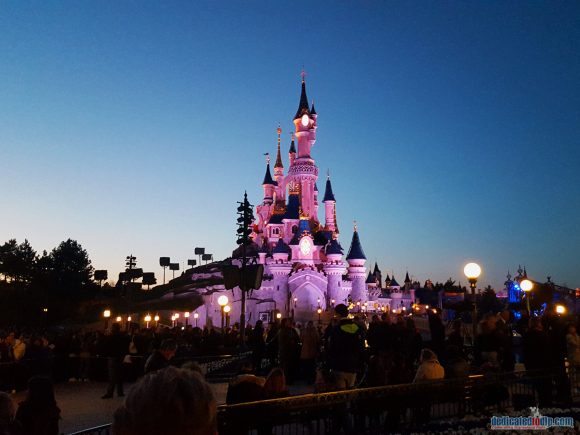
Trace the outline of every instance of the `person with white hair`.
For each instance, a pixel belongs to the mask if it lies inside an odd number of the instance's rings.
[[[193,435],[217,435],[217,405],[211,388],[198,371],[168,367],[152,372],[145,376],[132,388],[127,396],[123,405],[117,409],[114,415],[112,429],[112,435],[180,435],[184,434]]]
[[[431,350],[426,348],[421,351],[420,365],[417,370],[413,383],[434,380],[443,379],[445,375],[444,367],[438,362],[437,355]]]

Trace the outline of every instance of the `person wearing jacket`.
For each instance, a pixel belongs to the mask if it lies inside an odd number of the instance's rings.
[[[417,370],[413,383],[434,380],[443,379],[445,375],[444,369],[439,362],[436,354],[432,350],[428,349],[423,349],[421,355],[421,363]]]
[[[333,374],[336,388],[341,389],[351,388],[354,386],[357,372],[361,369],[364,361],[364,329],[353,321],[352,319],[348,319],[348,309],[344,304],[340,304],[335,307],[335,313],[338,318],[338,324],[329,332],[328,341],[328,364]]]

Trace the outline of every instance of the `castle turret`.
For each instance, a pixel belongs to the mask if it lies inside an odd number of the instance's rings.
[[[278,125],[277,132],[277,154],[275,163],[274,168],[274,178],[277,185],[275,189],[275,204],[283,205],[285,201],[285,195],[286,187],[284,184],[284,167],[282,162],[281,153],[281,129]]]
[[[270,162],[268,156],[266,171],[262,185],[263,185],[264,193],[263,205],[271,205],[273,202],[274,190],[277,184],[273,179],[270,170]]]
[[[289,150],[289,161],[291,167],[294,163],[296,156],[296,152],[295,141],[294,132],[292,132],[291,135],[291,142]]]
[[[406,291],[410,290],[412,282],[411,281],[407,270],[404,282],[404,287]]]
[[[351,298],[353,302],[366,302],[368,299],[368,293],[365,282],[366,272],[366,268],[364,265],[366,261],[366,257],[362,248],[359,237],[356,224],[355,225],[350,248],[346,259],[349,265],[348,272],[349,279],[351,280],[352,284]]]
[[[377,262],[375,262],[373,273],[376,279],[378,286],[381,287],[382,285],[382,274],[378,266]]]
[[[318,222],[316,211],[314,196],[314,187],[318,177],[318,170],[311,156],[311,149],[316,140],[317,116],[312,116],[306,94],[306,87],[303,73],[302,75],[301,94],[299,106],[293,121],[295,126],[295,134],[297,142],[297,155],[290,168],[288,174],[288,183],[296,183],[300,185],[300,198],[302,213]]]
[[[325,192],[323,200],[325,209],[325,224],[324,228],[326,231],[339,232],[336,224],[336,201],[333,193],[330,179],[330,175],[328,173],[326,184]]]

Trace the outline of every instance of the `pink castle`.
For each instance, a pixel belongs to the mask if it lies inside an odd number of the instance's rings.
[[[348,253],[344,259],[344,251],[339,241],[339,231],[336,215],[336,201],[332,187],[330,176],[326,176],[324,194],[320,200],[317,185],[319,170],[312,155],[316,137],[318,115],[313,105],[309,104],[306,92],[306,84],[303,76],[299,106],[293,119],[294,129],[288,155],[288,168],[286,174],[281,152],[281,130],[278,126],[277,151],[273,177],[268,156],[263,183],[263,201],[256,207],[252,238],[256,261],[264,265],[265,272],[261,288],[253,292],[247,303],[247,319],[251,324],[257,320],[272,321],[276,316],[293,317],[299,321],[319,319],[319,308],[325,318],[336,304],[345,304],[356,312],[377,312],[395,309],[409,309],[414,301],[414,290],[410,289],[410,282],[408,275],[403,290],[394,279],[387,278],[386,289],[381,288],[382,280],[378,266],[367,276],[365,264],[366,259],[355,223]],[[227,296],[231,306],[230,319],[237,321],[240,313],[239,291],[230,292],[214,286],[202,292],[205,304],[197,310],[204,321],[218,325],[221,313],[217,301],[222,294]],[[319,219],[319,208],[322,201],[325,218]],[[234,264],[237,256],[234,250]]]

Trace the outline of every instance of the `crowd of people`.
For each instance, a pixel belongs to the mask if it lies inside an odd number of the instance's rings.
[[[384,313],[367,318],[360,315],[349,315],[346,305],[335,306],[335,317],[324,327],[311,321],[301,326],[288,317],[265,326],[261,321],[247,327],[245,341],[251,352],[251,360],[242,366],[241,374],[230,382],[226,400],[230,404],[290,396],[290,386],[299,382],[319,392],[352,388],[356,386],[385,386],[448,379],[466,378],[471,374],[512,373],[517,363],[522,362],[526,370],[540,370],[560,374],[556,387],[558,400],[571,401],[570,374],[574,375],[580,366],[580,342],[574,318],[548,314],[514,322],[509,312],[483,315],[473,345],[467,346],[466,328],[459,319],[445,325],[437,311],[428,311],[429,340],[415,326],[415,316]],[[28,379],[28,397],[16,408],[9,394],[0,395],[0,434],[58,434],[59,409],[56,404],[51,378],[71,381],[90,379],[95,357],[103,360],[109,382],[103,398],[124,395],[123,384],[128,366],[133,366],[135,378],[141,377],[115,418],[119,433],[149,433],[132,417],[136,414],[153,406],[143,394],[155,388],[164,397],[171,388],[179,390],[178,397],[166,400],[170,403],[180,400],[203,400],[201,407],[210,413],[207,428],[215,427],[215,400],[206,386],[200,367],[191,361],[191,356],[223,352],[240,344],[238,324],[221,331],[211,328],[126,329],[114,322],[109,332],[30,333],[11,331],[0,335],[0,360],[3,376],[1,389],[9,392]],[[537,384],[540,406],[552,405],[552,386]],[[181,390],[184,384],[193,390],[188,393]],[[165,381],[172,387],[168,390],[162,389]],[[33,427],[43,421],[40,431]],[[67,361],[62,367],[54,362]],[[189,415],[182,423],[188,425]]]

